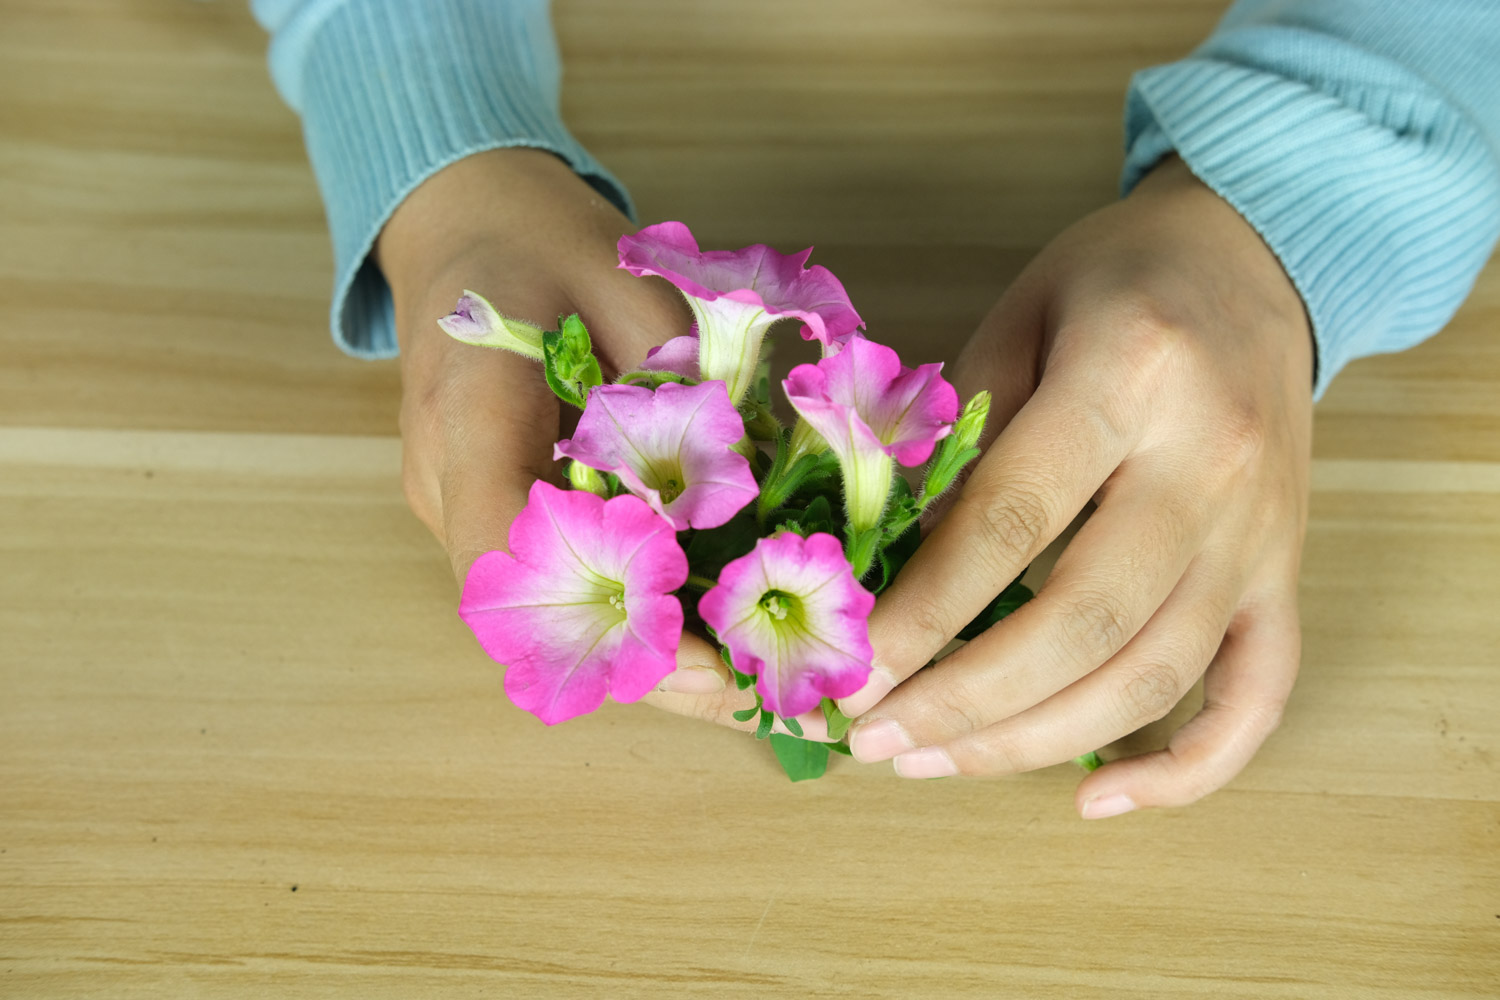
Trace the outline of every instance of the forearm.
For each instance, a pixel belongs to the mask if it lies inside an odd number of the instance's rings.
[[[336,272],[331,321],[335,338],[344,349],[359,356],[390,356],[397,348],[391,291],[384,275],[370,255],[380,233],[399,205],[427,179],[453,163],[485,150],[524,145],[555,154],[620,210],[630,212],[626,191],[568,132],[559,114],[560,64],[544,0],[253,0],[256,15],[273,34],[270,58],[273,76],[284,98],[302,116],[308,152],[322,192],[334,247]]]
[[[1463,0],[1415,4],[1321,0],[1297,4],[1240,0],[1208,41],[1188,59],[1136,75],[1127,111],[1128,156],[1123,181],[1127,192],[1166,152],[1175,151],[1201,179],[1239,210],[1274,250],[1304,299],[1320,349],[1316,388],[1320,395],[1336,372],[1353,357],[1406,348],[1440,329],[1461,303],[1500,235],[1500,75],[1493,62],[1500,45],[1500,6]]]

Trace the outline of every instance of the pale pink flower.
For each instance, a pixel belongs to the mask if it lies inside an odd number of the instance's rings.
[[[454,312],[438,320],[439,327],[451,337],[466,343],[512,351],[535,360],[543,360],[543,333],[541,329],[523,321],[504,317],[482,296],[466,289],[454,308]]]
[[[696,318],[699,337],[699,367],[703,380],[724,380],[732,403],[740,404],[753,380],[764,335],[773,322],[788,318],[802,320],[802,337],[821,341],[826,352],[834,350],[863,324],[838,279],[823,266],[805,267],[811,248],[795,254],[784,255],[765,245],[755,245],[735,251],[700,251],[688,227],[679,222],[663,222],[621,237],[618,246],[620,266],[636,276],[653,275],[665,278],[683,293]]]
[[[735,669],[758,676],[757,689],[766,708],[785,719],[816,708],[823,697],[843,698],[862,688],[870,672],[872,652],[868,636],[868,617],[876,599],[855,580],[840,543],[831,534],[815,533],[805,539],[793,532],[759,540],[751,553],[724,566],[716,586],[702,596],[697,610],[730,650]]]
[[[673,671],[683,623],[682,605],[673,593],[687,580],[688,564],[671,524],[636,497],[624,495],[607,501],[587,491],[564,491],[540,481],[532,485],[529,502],[509,528],[509,553],[494,550],[479,557],[466,576],[459,612],[488,655],[507,666],[503,687],[513,702],[549,725],[596,710],[608,695],[621,702],[637,701]]]
[[[953,387],[940,376],[941,364],[925,364],[914,369],[904,368],[894,350],[856,335],[836,355],[793,368],[782,385],[792,406],[825,441],[841,462],[849,519],[855,532],[872,528],[879,522],[892,482],[895,461],[906,467],[926,463],[937,441],[950,433],[958,413],[958,396]]]
[[[591,392],[573,437],[556,444],[554,458],[571,458],[597,470],[616,474],[624,485],[672,523],[677,530],[721,526],[758,496],[758,487],[746,457],[730,449],[744,437],[744,424],[720,381],[690,385],[668,382],[654,389],[629,385],[600,386]]]

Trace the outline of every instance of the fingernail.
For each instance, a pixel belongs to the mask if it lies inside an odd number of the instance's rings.
[[[896,687],[896,679],[882,667],[877,666],[872,669],[864,687],[852,695],[837,701],[838,708],[847,717],[854,718],[868,711]]]
[[[935,778],[952,776],[958,774],[958,768],[948,753],[940,747],[928,747],[900,754],[892,762],[896,773],[903,778]]]
[[[706,668],[689,667],[677,670],[667,676],[659,685],[658,690],[674,693],[693,694],[713,694],[724,690],[726,686],[725,680],[717,671]]]
[[[865,763],[879,762],[914,749],[915,745],[899,724],[892,720],[878,720],[853,729],[850,738],[850,747],[853,757]]]
[[[1136,809],[1136,805],[1129,796],[1122,794],[1115,794],[1106,796],[1092,798],[1084,802],[1080,810],[1082,818],[1086,820],[1107,818],[1127,813]]]

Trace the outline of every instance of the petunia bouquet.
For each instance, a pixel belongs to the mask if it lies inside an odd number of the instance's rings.
[[[736,718],[756,725],[793,781],[821,775],[849,725],[834,702],[861,689],[872,668],[867,616],[919,541],[918,518],[976,455],[990,400],[983,391],[963,405],[936,363],[907,368],[892,349],[868,338],[841,282],[827,269],[761,244],[734,251],[702,251],[684,223],[664,222],[619,239],[619,266],[634,276],[661,276],[681,291],[695,318],[694,329],[651,350],[637,368],[606,384],[582,318],[568,315],[552,332],[501,315],[479,294],[466,290],[453,313],[438,322],[449,335],[467,343],[510,350],[534,359],[557,397],[582,411],[572,436],[555,444],[570,489],[537,480],[509,532],[508,551],[488,551],[473,564],[464,585],[459,612],[487,654],[507,667],[503,686],[511,701],[550,725],[593,711],[608,698],[631,703],[655,689],[673,670],[684,628],[715,640],[735,683],[755,698]],[[796,422],[785,428],[773,410],[766,335],[782,320],[797,320],[802,338],[820,344],[822,360],[793,368],[780,386]],[[976,634],[1032,596],[1018,580],[991,603],[960,637]],[[820,713],[828,741],[803,739],[807,713]]]

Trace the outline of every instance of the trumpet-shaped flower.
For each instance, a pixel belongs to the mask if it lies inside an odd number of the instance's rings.
[[[670,339],[666,343],[649,350],[644,361],[639,366],[639,370],[672,373],[692,381],[700,381],[699,357],[700,343],[695,333]]]
[[[536,360],[543,360],[543,334],[540,329],[525,322],[504,317],[482,296],[466,289],[456,305],[453,313],[438,320],[439,327],[452,338],[468,343],[508,350]]]
[[[671,525],[635,496],[621,496],[607,501],[588,492],[560,490],[541,481],[531,487],[529,503],[511,524],[509,552],[487,551],[472,566],[465,581],[459,612],[489,656],[507,666],[503,687],[512,701],[550,725],[595,710],[609,694],[618,702],[636,701],[673,671],[683,623],[682,605],[672,593],[686,582],[689,566]]]
[[[725,523],[759,494],[748,460],[730,448],[744,437],[744,424],[720,381],[690,385],[667,382],[654,390],[632,385],[601,386],[592,391],[573,437],[555,445],[555,458],[568,457],[597,470],[616,474],[624,485],[672,523],[676,529],[716,527]]]
[[[851,528],[860,532],[878,525],[894,476],[894,462],[913,467],[928,460],[937,441],[950,433],[959,408],[956,390],[940,376],[941,364],[924,364],[915,369],[905,368],[894,350],[856,335],[836,355],[793,368],[782,384],[788,398],[801,417],[825,440],[840,461]]]
[[[871,668],[872,651],[868,636],[868,617],[876,599],[855,580],[838,539],[820,532],[805,538],[790,532],[760,540],[752,552],[725,565],[716,585],[700,598],[699,613],[729,647],[736,670],[758,676],[757,687],[766,708],[785,719],[816,708],[823,697],[844,698],[864,686]]]
[[[683,293],[696,319],[699,336],[699,366],[703,380],[724,380],[732,403],[739,404],[752,384],[765,331],[779,319],[794,318],[802,321],[802,337],[822,342],[825,352],[834,351],[863,324],[838,279],[823,266],[805,267],[811,248],[788,256],[762,244],[735,251],[700,251],[688,227],[679,222],[663,222],[621,237],[618,246],[620,266],[636,276],[653,275],[665,278]]]

